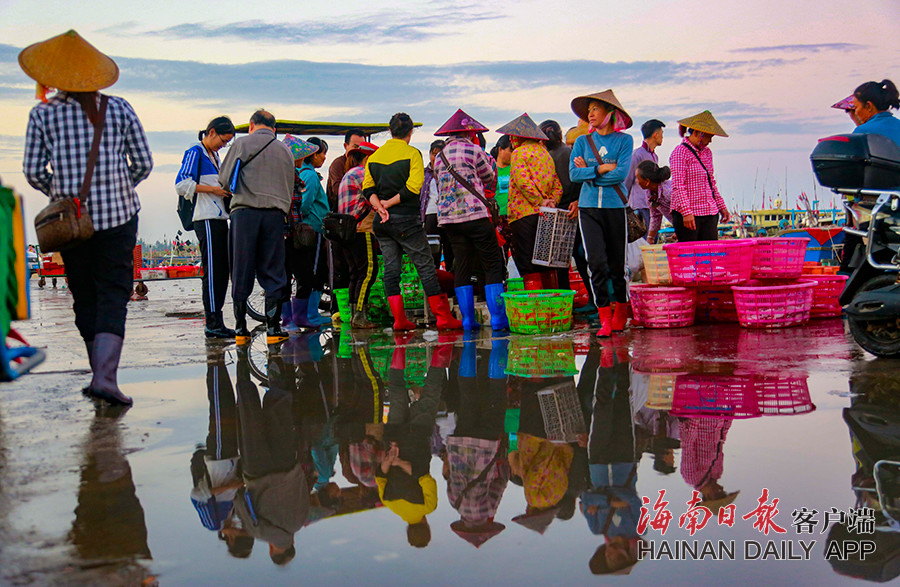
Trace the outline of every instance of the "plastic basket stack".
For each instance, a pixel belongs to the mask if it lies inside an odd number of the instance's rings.
[[[667,328],[690,325],[696,322],[738,322],[745,328],[778,328],[805,324],[811,317],[827,317],[841,314],[837,299],[843,286],[843,277],[830,275],[808,276],[804,274],[809,267],[804,261],[808,238],[758,238],[666,244],[641,247],[647,283],[631,285],[632,306],[636,324],[653,328]]]
[[[565,268],[569,266],[575,239],[577,226],[576,220],[568,217],[568,210],[545,207],[541,207],[533,253],[532,263],[536,265],[558,268]]]
[[[709,417],[738,419],[774,415],[794,415],[815,411],[815,406],[811,401],[806,376],[772,376],[742,375],[726,376],[700,374],[696,375],[678,375],[675,379],[671,414],[681,417]]]

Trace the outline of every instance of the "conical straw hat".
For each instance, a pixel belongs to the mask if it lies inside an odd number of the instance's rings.
[[[512,121],[501,127],[495,131],[501,134],[528,139],[541,140],[549,140],[546,134],[542,132],[536,123],[529,117],[527,113],[524,113]]]
[[[295,160],[303,159],[317,152],[319,149],[318,145],[293,136],[287,133],[282,141],[289,147]]]
[[[625,120],[625,129],[629,128],[633,125],[633,121],[616,97],[612,89],[588,95],[580,96],[572,100],[571,107],[574,113],[582,120],[587,121],[588,117],[588,105],[591,100],[598,100],[613,107],[621,113]]]
[[[27,75],[45,87],[70,92],[93,92],[113,85],[118,79],[119,69],[113,60],[102,53],[84,39],[73,29],[65,33],[47,40],[31,45],[22,50],[18,57],[19,64]]]
[[[435,136],[444,136],[459,132],[485,132],[489,129],[459,108],[455,114],[450,117],[439,130],[434,133]]]
[[[698,114],[678,121],[681,126],[709,134],[725,137],[729,136],[715,119],[710,111],[706,110]]]

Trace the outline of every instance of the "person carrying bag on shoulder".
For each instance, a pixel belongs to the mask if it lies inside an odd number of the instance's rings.
[[[133,253],[136,242],[140,204],[134,187],[149,175],[153,164],[148,142],[140,121],[129,103],[121,97],[101,95],[98,91],[115,83],[119,74],[117,64],[71,30],[63,34],[25,48],[19,55],[19,62],[25,73],[38,82],[38,96],[42,101],[31,110],[26,133],[23,172],[30,185],[49,196],[52,203],[80,194],[80,212],[90,218],[93,229],[87,238],[65,243],[61,250],[74,303],[75,323],[84,341],[92,373],[91,383],[82,391],[87,396],[118,407],[132,405],[132,399],[124,395],[117,385],[117,372],[124,341],[126,308],[133,286]],[[48,99],[47,94],[52,87],[58,92]]]

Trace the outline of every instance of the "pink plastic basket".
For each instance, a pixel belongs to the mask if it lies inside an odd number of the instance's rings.
[[[754,328],[773,328],[794,326],[806,323],[809,319],[815,282],[806,279],[797,281],[769,282],[752,281],[745,285],[732,287],[739,321],[741,327]]]
[[[721,376],[705,374],[695,375],[679,375],[675,378],[671,414],[684,417],[750,418],[773,415],[792,415],[812,412],[816,409],[811,400],[806,377],[796,376]]]
[[[754,239],[739,239],[724,241],[706,241],[666,244],[664,248],[668,256],[670,275],[674,284],[695,286],[710,285],[732,285],[746,282],[750,277],[753,259]]]
[[[811,311],[811,317],[816,318],[833,317],[840,316],[842,312],[842,307],[838,301],[839,297],[843,290],[848,277],[847,275],[804,275],[802,279],[816,282],[813,292],[813,297]]]
[[[737,312],[735,306],[733,293],[730,286],[715,288],[697,288],[697,303],[695,320],[698,322],[738,322]]]
[[[691,289],[680,287],[663,287],[646,284],[632,284],[630,289],[632,310],[636,321],[641,325],[650,328],[673,328],[689,326],[693,324],[695,316],[696,300],[696,292]]]
[[[753,263],[751,276],[755,278],[780,278],[795,279],[800,277],[803,271],[804,260],[809,238],[787,238],[771,237],[754,239],[756,243],[753,254]]]

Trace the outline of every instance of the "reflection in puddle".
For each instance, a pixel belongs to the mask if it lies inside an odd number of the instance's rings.
[[[435,573],[474,573],[504,584],[520,568],[535,581],[546,582],[563,569],[580,583],[593,574],[631,574],[648,580],[687,584],[731,570],[698,560],[676,577],[666,561],[639,560],[641,545],[691,537],[679,516],[693,493],[693,508],[710,512],[705,534],[739,542],[765,539],[744,516],[756,506],[760,490],[770,486],[769,500],[781,498],[777,521],[796,540],[791,511],[808,504],[822,518],[828,506],[846,512],[851,489],[859,506],[872,507],[879,559],[824,561],[826,544],[859,538],[846,518],[817,526],[815,555],[799,567],[778,567],[783,578],[809,575],[821,580],[840,574],[883,580],[900,574],[900,541],[896,540],[900,517],[900,465],[875,462],[900,458],[900,418],[883,369],[868,375],[860,361],[851,383],[852,407],[845,409],[845,425],[834,418],[841,401],[815,385],[841,388],[828,374],[834,365],[849,358],[838,320],[789,331],[765,332],[723,328],[703,337],[697,329],[637,331],[599,343],[585,334],[550,337],[473,338],[442,334],[435,341],[412,335],[308,333],[272,347],[255,344],[246,350],[211,351],[206,376],[208,428],[206,440],[191,457],[193,515],[204,530],[190,538],[227,546],[229,575],[267,583],[272,568],[282,567],[328,579],[328,569],[341,569],[360,580],[382,583],[403,572],[411,552],[421,553]],[[150,558],[144,515],[120,448],[114,471],[128,473],[109,540],[81,528],[72,536],[83,558],[96,558],[102,550],[133,559]],[[642,504],[653,514],[658,492],[665,490],[672,515],[666,535],[641,525]],[[849,462],[845,432],[849,426],[857,471],[848,487],[842,469]],[[344,557],[377,564],[364,570],[345,568]],[[170,561],[166,568],[193,581],[200,576]],[[803,462],[838,461],[806,476]],[[91,528],[83,511],[81,494],[75,527]],[[117,427],[97,431],[115,443]],[[101,487],[84,482],[81,491],[102,494]]]

